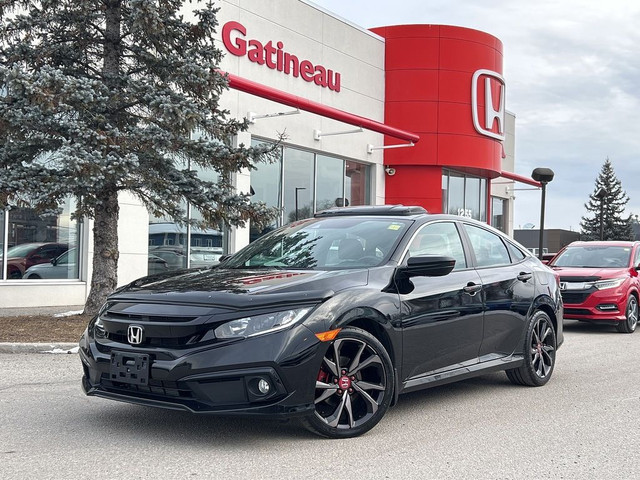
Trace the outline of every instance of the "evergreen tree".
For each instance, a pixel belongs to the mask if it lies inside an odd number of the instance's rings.
[[[68,195],[77,198],[76,218],[87,217],[95,219],[93,234],[95,247],[91,291],[84,311],[93,314],[116,285],[117,252],[118,192],[131,191],[156,216],[164,215],[185,222],[185,200],[202,213],[201,227],[242,226],[249,220],[260,225],[276,213],[262,204],[251,203],[249,193],[234,192],[230,176],[272,156],[268,147],[234,147],[234,135],[248,127],[246,122],[229,118],[229,112],[220,108],[219,97],[228,86],[225,76],[217,70],[222,53],[214,44],[217,11],[210,2],[197,2],[189,21],[180,14],[185,0],[1,0],[0,5],[0,208],[17,204],[30,206],[41,212],[53,212]],[[220,176],[216,182],[199,179],[194,169],[214,169]]]
[[[585,206],[588,212],[592,213],[593,217],[583,215],[581,225],[581,240],[600,240],[601,208],[602,212],[603,240],[634,240],[632,225],[632,216],[622,217],[629,198],[623,189],[621,182],[616,176],[609,158],[606,158],[596,182],[594,190]],[[600,191],[602,198],[597,195]]]

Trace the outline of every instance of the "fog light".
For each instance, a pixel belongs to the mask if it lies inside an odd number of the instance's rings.
[[[260,379],[258,383],[258,391],[264,395],[268,394],[270,391],[271,387],[268,381],[264,379]]]

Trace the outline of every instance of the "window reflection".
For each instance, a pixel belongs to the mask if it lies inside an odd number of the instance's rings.
[[[79,228],[77,221],[71,219],[71,214],[75,208],[75,201],[70,199],[63,204],[61,212],[57,215],[38,215],[34,209],[28,208],[13,208],[3,214],[2,223],[4,227],[4,214],[8,219],[8,230],[6,250],[2,256],[2,269],[7,280],[26,279],[78,279],[78,264],[76,251],[78,246]]]
[[[263,230],[259,230],[252,226],[250,232],[251,242],[280,225],[311,217],[315,212],[336,206],[363,205],[370,204],[371,193],[370,166],[356,162],[286,146],[282,148],[279,160],[273,163],[259,163],[251,172],[252,202],[263,201],[267,206],[280,208],[283,212],[281,217]],[[267,141],[253,138],[252,145],[256,146]]]
[[[284,213],[285,223],[288,223],[313,216],[314,180],[314,153],[292,148],[286,148],[284,158],[284,173],[283,177],[284,193]]]
[[[336,206],[342,206],[345,204],[344,193],[344,161],[338,158],[321,155],[317,155],[317,178],[316,182],[317,186],[316,211],[324,210]]]

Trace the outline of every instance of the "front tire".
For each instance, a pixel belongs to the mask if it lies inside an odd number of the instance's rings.
[[[330,438],[347,438],[361,435],[373,428],[385,414],[392,400],[394,385],[394,370],[388,353],[378,339],[366,331],[358,328],[349,327],[342,330],[328,348],[319,371],[316,375],[315,412],[303,419],[304,426],[314,433]]]
[[[523,350],[524,354],[524,361],[523,365],[516,369],[506,370],[506,374],[511,382],[518,385],[537,386],[545,385],[549,380],[553,372],[555,361],[557,344],[556,343],[556,335],[554,327],[549,316],[543,311],[537,310],[531,318],[525,337],[525,342]]]
[[[629,294],[626,307],[625,313],[626,319],[616,325],[618,332],[623,333],[633,333],[636,329],[638,321],[638,301],[634,294]]]

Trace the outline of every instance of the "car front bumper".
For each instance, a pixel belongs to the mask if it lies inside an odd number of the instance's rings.
[[[616,323],[626,320],[626,306],[628,293],[615,290],[607,290],[597,291],[590,293],[563,295],[564,307],[564,319],[580,320],[593,322]]]
[[[229,342],[222,345],[213,344],[186,349],[160,350],[135,348],[131,345],[91,337],[87,330],[80,341],[80,356],[84,372],[81,385],[86,394],[135,404],[201,413],[232,415],[292,416],[310,414],[314,409],[315,378],[312,372],[318,372],[326,347],[305,326],[299,325],[292,329],[264,336]],[[259,389],[260,380],[269,384],[269,391],[265,393]],[[125,372],[139,368],[134,375]]]

